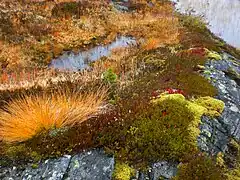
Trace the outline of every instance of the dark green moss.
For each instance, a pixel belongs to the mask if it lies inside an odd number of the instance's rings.
[[[72,16],[77,15],[75,16],[80,17],[80,12],[82,15],[82,12],[80,10],[80,5],[81,7],[80,3],[76,2],[64,2],[62,3],[61,3],[55,6],[52,11],[52,15],[56,17],[61,17]]]
[[[217,93],[217,91],[214,86],[211,85],[207,79],[203,77],[196,73],[188,73],[190,74],[185,73],[181,73],[177,76],[177,80],[179,84],[179,86],[182,89],[188,94],[200,96],[215,96]]]

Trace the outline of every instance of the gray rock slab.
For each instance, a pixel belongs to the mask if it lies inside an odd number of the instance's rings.
[[[104,152],[103,150],[93,150],[91,151],[85,152],[74,156],[71,160],[67,174],[64,179],[67,180],[107,180],[111,179],[113,170],[114,168],[114,157],[107,156]]]
[[[22,175],[22,180],[45,180],[61,180],[66,172],[70,162],[71,156],[65,155],[67,156],[62,157],[58,159],[49,159],[42,163],[36,168],[28,167],[26,168]]]
[[[215,154],[221,151],[225,151],[230,138],[233,137],[240,140],[240,87],[237,81],[238,81],[235,77],[229,76],[226,72],[230,70],[239,73],[240,71],[240,61],[225,53],[222,54],[223,60],[218,61],[214,60],[209,60],[205,66],[205,70],[211,73],[203,73],[203,76],[209,79],[214,87],[215,86],[218,91],[218,94],[216,98],[221,100],[225,103],[225,107],[223,112],[221,116],[217,118],[211,119],[207,117],[202,117],[202,123],[200,126],[201,133],[198,139],[198,144],[200,149],[211,154]],[[235,62],[239,61],[239,63]]]
[[[160,162],[153,164],[149,173],[150,179],[153,180],[159,180],[160,177],[166,179],[170,179],[177,174],[177,165],[179,164],[174,163],[170,163],[166,161],[161,161],[163,162]]]

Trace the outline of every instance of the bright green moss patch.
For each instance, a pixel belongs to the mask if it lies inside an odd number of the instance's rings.
[[[199,98],[193,101],[195,103],[198,105],[199,105],[205,108],[204,113],[204,114],[209,116],[212,117],[217,116],[221,116],[219,115],[223,112],[224,108],[225,105],[223,101],[216,99],[215,99],[211,97],[202,97],[200,98]]]
[[[113,179],[116,180],[130,180],[131,177],[135,174],[135,170],[128,165],[128,164],[117,162],[115,165],[115,167],[113,175]]]
[[[218,60],[222,60],[221,54],[220,56],[217,52],[211,51],[210,51],[206,49],[207,51],[207,57],[211,59]]]
[[[203,99],[199,99],[192,101],[187,100],[182,94],[162,94],[159,98],[152,100],[150,108],[145,112],[140,113],[134,122],[129,126],[118,133],[119,139],[116,139],[112,148],[113,148],[118,158],[132,162],[135,164],[139,163],[145,165],[150,162],[164,159],[165,160],[169,160],[180,161],[186,159],[184,158],[190,154],[198,153],[197,142],[197,137],[200,132],[198,126],[201,120],[201,116],[204,114],[219,115],[216,113],[208,113],[208,103],[204,103],[210,98]],[[212,98],[211,101],[215,102]]]

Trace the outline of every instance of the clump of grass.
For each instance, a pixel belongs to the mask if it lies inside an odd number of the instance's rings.
[[[39,133],[43,131],[50,130],[54,128],[60,128],[72,126],[79,124],[87,120],[91,116],[99,112],[107,91],[101,90],[97,92],[93,92],[86,94],[81,94],[76,91],[71,93],[67,90],[63,91],[60,91],[51,93],[50,95],[45,93],[41,95],[36,95],[24,96],[10,102],[6,105],[4,109],[0,111],[0,139],[1,139],[7,142],[21,142],[30,139]]]

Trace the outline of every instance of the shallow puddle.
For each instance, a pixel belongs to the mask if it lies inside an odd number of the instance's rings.
[[[180,12],[187,13],[191,13],[197,15],[203,15],[205,19],[209,24],[209,26],[210,30],[218,36],[225,40],[228,43],[238,48],[240,48],[240,0],[173,0],[173,2],[176,2],[176,7]]]
[[[76,54],[72,52],[68,52],[57,58],[52,60],[51,65],[50,63],[49,67],[61,70],[66,70],[77,71],[88,68],[89,63],[93,62],[101,58],[101,57],[108,56],[110,55],[112,50],[116,48],[127,47],[132,45],[136,45],[136,41],[134,38],[130,37],[121,36],[116,38],[113,42],[107,45],[101,45],[85,51],[80,52]]]

